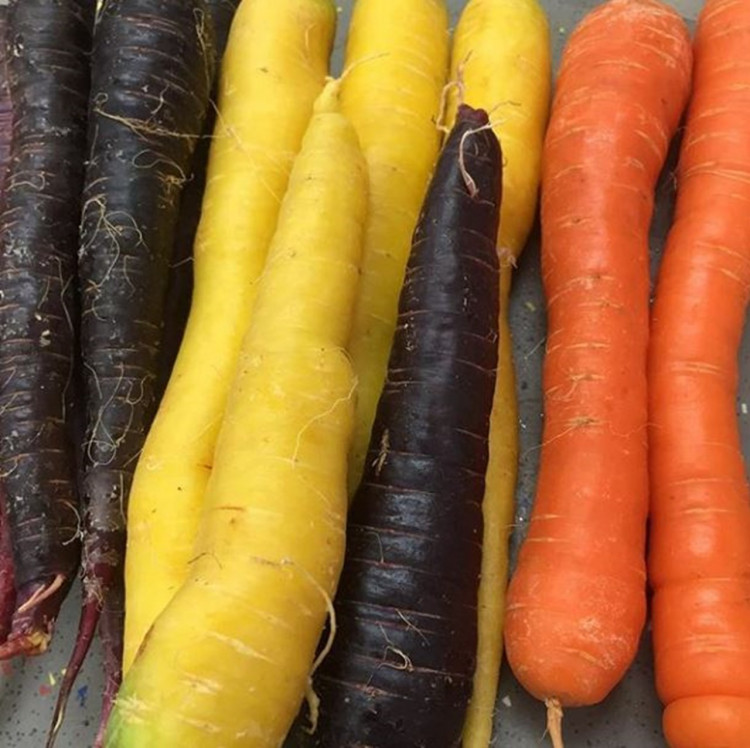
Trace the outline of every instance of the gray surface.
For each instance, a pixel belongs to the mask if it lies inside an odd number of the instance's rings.
[[[521,455],[515,547],[527,520],[533,495],[541,426],[540,372],[545,331],[543,299],[540,286],[538,241],[533,237],[519,264],[511,303],[521,411]],[[664,748],[660,730],[660,708],[654,692],[647,634],[639,658],[626,678],[605,703],[595,708],[572,710],[565,715],[565,729],[567,748]],[[0,669],[0,748],[39,748],[43,743],[57,689],[50,677],[59,680],[76,628],[78,595],[72,595],[65,606],[51,651],[42,657],[26,662],[14,661],[12,671]],[[522,691],[506,670],[501,683],[496,745],[511,748],[532,748],[543,745],[544,716],[542,707]],[[80,677],[58,745],[62,748],[84,748],[91,745],[95,733],[102,682],[99,652],[96,646]],[[568,33],[584,13],[598,3],[593,0],[542,0],[549,15],[557,61]],[[668,222],[672,196],[672,181],[666,178],[659,188],[658,214],[654,222],[652,245],[656,262]],[[744,444],[750,443],[750,419],[740,414],[739,403],[750,398],[750,366],[744,365],[738,408]],[[699,0],[672,0],[672,4],[692,23],[701,4]],[[339,38],[344,37],[353,0],[343,0]],[[465,0],[450,0],[454,21]],[[338,44],[334,64],[340,68],[342,43]],[[748,335],[742,353],[742,364],[747,363]]]

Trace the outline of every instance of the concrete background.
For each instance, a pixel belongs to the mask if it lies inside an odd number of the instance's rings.
[[[524,530],[533,497],[541,428],[541,402],[540,375],[545,335],[544,302],[540,286],[538,237],[533,236],[519,264],[512,300],[512,314],[521,414],[521,448],[520,479],[517,494],[517,526],[513,546],[514,553]],[[43,746],[61,674],[74,637],[78,613],[78,594],[71,595],[64,608],[51,651],[39,658],[25,662],[20,660],[0,667],[0,748],[38,748]],[[664,748],[660,727],[661,709],[654,691],[648,631],[639,656],[625,680],[601,706],[567,712],[564,723],[567,748]],[[525,694],[508,671],[504,669],[499,696],[495,745],[510,748],[534,748],[543,744],[544,714],[543,707]],[[102,684],[99,651],[95,645],[71,699],[67,720],[57,744],[62,748],[85,748],[91,745],[96,728]],[[542,0],[549,16],[556,62],[571,29],[587,11],[599,3],[594,0]],[[652,249],[654,265],[658,262],[669,220],[673,196],[672,181],[665,178],[659,186],[658,206],[652,230]],[[750,417],[741,414],[741,403],[750,398],[749,340],[746,336],[741,359],[744,369],[737,409],[745,445],[750,443]],[[353,0],[339,0],[341,15],[334,67],[340,69],[343,44]],[[700,0],[670,0],[692,26],[701,4]],[[466,0],[449,0],[454,23]]]

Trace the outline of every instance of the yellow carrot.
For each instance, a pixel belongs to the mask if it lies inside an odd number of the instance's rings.
[[[337,81],[323,92],[295,164],[270,252],[221,431],[189,577],[152,628],[146,643],[125,679],[109,729],[108,748],[142,748],[146,746],[189,746],[193,748],[278,748],[291,724],[309,685],[314,656],[343,563],[347,503],[346,472],[353,425],[355,378],[345,349],[357,287],[366,204],[366,167],[353,128],[338,110]]]
[[[370,190],[368,217],[365,234],[361,283],[349,347],[359,384],[354,436],[349,477],[350,496],[360,481],[377,404],[383,387],[396,323],[398,302],[413,233],[440,144],[440,132],[435,125],[447,73],[449,49],[448,18],[444,0],[356,0],[347,45],[341,107],[357,131],[368,166]]]
[[[508,308],[513,264],[523,249],[533,224],[537,201],[543,140],[548,114],[551,82],[550,39],[547,19],[537,0],[469,0],[456,27],[451,58],[451,79],[462,83],[451,91],[448,124],[452,123],[460,95],[468,105],[487,109],[504,152],[503,195],[498,248],[502,259],[499,367],[491,419],[490,456],[483,507],[484,525],[482,572],[479,594],[478,653],[473,692],[462,741],[465,748],[486,748],[491,738],[502,652],[502,635],[508,568],[508,541],[513,518],[518,454],[517,405]]]
[[[244,0],[236,13],[223,65],[217,123],[211,150],[207,186],[195,250],[195,291],[187,329],[169,385],[137,466],[129,506],[126,564],[126,615],[124,668],[127,672],[148,629],[186,577],[219,428],[244,333],[250,321],[260,275],[277,222],[280,203],[287,187],[290,170],[308,124],[315,98],[323,88],[335,26],[335,11],[331,0]]]

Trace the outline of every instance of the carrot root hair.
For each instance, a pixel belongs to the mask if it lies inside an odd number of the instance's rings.
[[[341,81],[345,80],[354,70],[363,65],[389,56],[390,52],[383,52],[381,53],[372,54],[357,60],[347,66],[338,78]]]
[[[457,90],[458,106],[465,104],[465,94],[466,90],[464,78],[465,65],[471,55],[471,51],[466,57],[457,67],[456,76],[455,80],[449,80],[442,89],[438,113],[435,123],[437,129],[446,135],[450,133],[451,128],[446,124],[446,120],[448,113],[448,98],[450,93],[454,88]]]
[[[562,733],[563,710],[559,700],[555,698],[545,700],[545,704],[547,708],[547,730],[554,748],[564,748],[564,743]]]
[[[459,168],[466,187],[471,198],[475,199],[479,192],[476,182],[469,172],[465,164],[465,154],[464,156],[465,143],[468,137],[486,130],[492,130],[493,126],[490,122],[477,128],[468,130],[462,135],[459,145]]]

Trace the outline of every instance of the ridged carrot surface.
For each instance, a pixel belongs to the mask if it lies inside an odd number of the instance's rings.
[[[538,0],[469,0],[460,16],[453,40],[450,79],[463,85],[453,87],[447,121],[452,126],[459,99],[490,112],[493,129],[503,147],[503,195],[498,242],[500,257],[500,304],[498,370],[490,426],[488,470],[483,505],[483,551],[478,603],[477,663],[463,738],[463,748],[485,748],[491,740],[502,654],[503,624],[509,560],[508,542],[513,522],[518,461],[518,408],[509,316],[511,280],[514,264],[526,244],[536,213],[543,141],[549,113],[551,78],[551,47],[548,20]]]
[[[353,502],[347,525],[346,558],[335,600],[336,637],[312,684],[321,699],[316,729],[305,735],[297,730],[297,748],[450,748],[459,746],[472,685],[477,646],[477,603],[482,551],[482,501],[489,450],[488,439],[497,365],[499,266],[496,248],[501,199],[501,151],[484,111],[462,106],[436,166],[415,232],[399,303],[398,322],[385,385],[378,406],[362,481]],[[315,710],[308,716],[315,727]]]
[[[382,391],[397,322],[399,296],[418,216],[439,151],[441,134],[436,124],[447,73],[449,51],[448,16],[445,0],[356,0],[348,36],[342,90],[342,110],[354,126],[368,165],[369,186],[368,215],[365,230],[361,280],[348,347],[358,381],[354,437],[349,465],[349,490],[352,497],[362,478],[378,401]]]
[[[649,296],[649,228],[653,210],[655,184],[688,96],[691,62],[688,31],[678,13],[656,0],[612,0],[590,13],[572,35],[564,54],[543,157],[542,194],[542,267],[548,317],[548,337],[543,379],[545,416],[541,460],[534,511],[508,595],[505,638],[508,660],[523,686],[559,716],[559,707],[599,703],[619,681],[634,657],[646,616],[645,538],[648,500],[646,376]]]
[[[185,582],[156,620],[123,683],[109,729],[106,748],[279,748],[306,693],[313,702],[310,685],[316,651],[344,559],[347,457],[353,431],[355,379],[346,350],[359,274],[367,198],[367,168],[353,127],[339,110],[338,81],[333,81],[318,98],[293,169],[258,290],[251,324],[245,336],[220,431],[193,555]]]
[[[680,157],[676,212],[658,281],[653,316],[649,368],[652,512],[649,570],[653,592],[653,625],[657,689],[665,706],[664,729],[671,748],[746,748],[750,743],[750,498],[735,409],[738,374],[737,357],[750,289],[750,6],[743,0],[708,0],[700,17],[695,44],[695,78],[692,101]]]
[[[188,576],[206,488],[211,473],[218,434],[245,332],[250,324],[261,277],[293,163],[311,115],[314,101],[323,88],[336,22],[333,0],[243,0],[233,22],[221,73],[217,121],[211,147],[206,188],[195,247],[194,290],[190,316],[175,366],[137,465],[130,495],[126,565],[126,614],[123,665],[127,673],[148,630]]]

